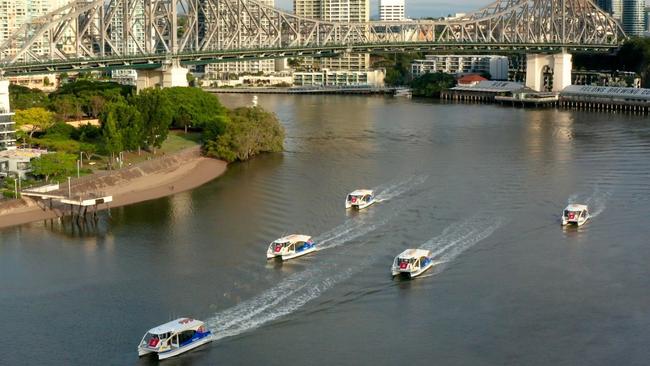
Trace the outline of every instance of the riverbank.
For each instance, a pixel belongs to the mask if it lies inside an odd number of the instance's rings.
[[[199,147],[192,147],[175,154],[171,154],[114,171],[102,172],[72,180],[71,187],[72,195],[75,199],[93,196],[113,196],[113,201],[108,205],[100,205],[98,209],[103,209],[123,206],[171,195],[198,187],[220,176],[226,171],[227,163],[223,161],[201,156]],[[8,227],[36,221],[51,219],[64,216],[66,207],[61,205],[55,205],[51,208],[44,202],[33,198],[23,197],[23,198],[0,203],[0,228]],[[53,194],[67,195],[67,185],[57,192],[49,192]]]

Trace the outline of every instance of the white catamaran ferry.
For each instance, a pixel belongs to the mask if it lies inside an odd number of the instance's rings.
[[[422,249],[407,249],[395,257],[391,270],[393,276],[401,275],[409,278],[413,278],[418,276],[433,266],[434,262],[430,251]]]
[[[207,343],[213,340],[212,333],[207,328],[203,322],[190,318],[180,318],[150,329],[143,337],[138,347],[138,355],[141,356],[148,354],[156,353],[160,360],[172,357],[188,351]]]
[[[579,226],[583,225],[590,217],[587,205],[579,204],[570,204],[564,209],[561,220],[563,226],[566,225],[571,224]]]
[[[352,208],[363,209],[371,205],[377,201],[372,190],[364,189],[360,189],[352,192],[347,195],[345,204],[347,209]]]
[[[267,251],[267,259],[278,258],[286,260],[298,257],[307,254],[316,250],[316,245],[311,238],[311,236],[295,234],[293,234],[278,239],[270,244]]]

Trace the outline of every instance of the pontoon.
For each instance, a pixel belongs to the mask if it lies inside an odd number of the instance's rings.
[[[293,234],[278,239],[270,244],[267,251],[267,259],[278,258],[284,260],[295,258],[309,253],[316,250],[316,245],[312,240],[310,236],[304,235]]]
[[[376,202],[373,190],[361,189],[360,190],[356,190],[347,195],[345,204],[347,209],[352,208],[363,209]]]
[[[393,276],[404,276],[408,278],[413,278],[418,276],[433,266],[434,262],[430,251],[422,249],[407,249],[395,257],[391,270]]]
[[[563,226],[566,225],[571,224],[579,226],[583,225],[590,217],[587,205],[579,204],[570,204],[564,209],[561,220]]]
[[[213,340],[212,333],[207,328],[203,322],[190,318],[180,318],[150,329],[143,337],[138,347],[138,355],[141,356],[148,354],[156,353],[160,360],[172,357],[196,348]]]

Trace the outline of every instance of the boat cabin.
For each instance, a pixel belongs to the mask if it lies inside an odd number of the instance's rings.
[[[276,240],[270,244],[267,253],[267,258],[280,257],[286,259],[303,254],[315,249],[315,245],[310,236],[297,234],[293,234]]]
[[[589,217],[588,206],[581,204],[569,204],[564,210],[562,216],[562,224],[574,223],[581,224],[585,222]]]
[[[415,271],[426,266],[431,262],[430,253],[428,250],[418,249],[407,249],[395,258],[393,267],[397,270],[402,271]]]
[[[362,189],[360,190],[356,190],[347,195],[347,202],[352,205],[356,205],[369,202],[373,199],[373,190]]]
[[[202,321],[197,320],[190,318],[179,318],[151,329],[144,335],[140,343],[139,350],[139,356],[149,353],[158,353],[160,358],[164,358],[162,354],[169,353],[171,355],[180,354],[183,348],[188,348],[194,343],[204,343],[208,340],[211,333]]]

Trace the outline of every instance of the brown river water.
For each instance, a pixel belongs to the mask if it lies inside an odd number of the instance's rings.
[[[431,101],[379,97],[260,95],[258,104],[277,113],[286,130],[286,151],[234,165],[220,178],[192,191],[117,209],[91,227],[37,223],[0,230],[0,348],[2,365],[108,365],[155,364],[154,358],[137,359],[136,346],[147,329],[182,315],[205,320],[217,336],[215,342],[163,363],[173,365],[647,365],[650,358],[650,117],[577,111],[516,109],[491,105],[442,104]],[[415,281],[391,280],[391,259],[406,248],[429,248],[441,262]],[[287,263],[266,262],[265,251],[269,242],[292,231],[312,235],[321,250]],[[558,217],[568,202],[587,202],[593,218],[581,228],[561,228]],[[344,196],[355,188],[373,188],[382,201],[361,212],[345,212]],[[229,106],[251,103],[251,95],[226,95],[221,98]]]

